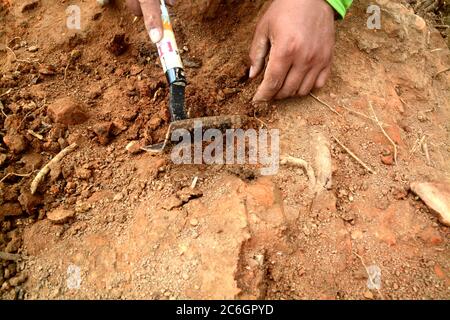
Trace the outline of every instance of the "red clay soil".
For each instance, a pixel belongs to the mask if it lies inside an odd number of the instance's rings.
[[[191,117],[238,113],[253,118],[252,125],[280,129],[281,155],[301,158],[312,164],[318,162],[314,139],[319,134],[327,140],[325,152],[331,155],[332,180],[328,188],[317,196],[301,167],[281,165],[277,175],[262,177],[257,165],[174,165],[168,155],[155,155],[124,149],[131,141],[137,146],[161,141],[168,127],[168,90],[154,46],[150,43],[141,18],[135,20],[120,1],[100,8],[95,1],[73,1],[81,7],[81,30],[66,29],[66,1],[4,1],[0,1],[0,107],[0,252],[7,254],[0,261],[0,298],[5,299],[81,299],[85,298],[188,299],[450,299],[450,231],[410,188],[411,182],[450,181],[450,95],[449,50],[439,31],[431,27],[408,6],[397,1],[376,1],[383,7],[382,30],[369,30],[366,26],[368,0],[356,1],[345,21],[337,21],[337,40],[333,73],[326,87],[315,93],[328,107],[309,96],[258,105],[250,103],[260,79],[249,81],[247,55],[255,24],[267,5],[266,1],[221,1],[215,11],[191,6],[190,1],[181,1],[170,11],[189,82],[186,103]],[[79,146],[52,168],[33,196],[29,186],[39,170],[64,148],[73,143]],[[381,270],[381,287],[372,290],[367,272],[377,267]],[[360,158],[374,173],[362,167],[334,138]],[[393,145],[386,135],[395,143],[399,154],[395,165]],[[369,100],[380,123],[375,121]],[[197,176],[196,188],[189,188]]]

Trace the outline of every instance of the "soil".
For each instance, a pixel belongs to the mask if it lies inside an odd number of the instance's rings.
[[[251,125],[280,129],[281,156],[294,156],[314,164],[317,150],[312,143],[319,132],[326,140],[331,161],[332,179],[327,188],[316,195],[306,173],[299,167],[281,165],[277,175],[261,176],[258,165],[174,165],[168,155],[151,155],[131,146],[160,142],[168,127],[168,90],[154,46],[150,44],[141,19],[135,20],[120,1],[100,8],[95,1],[73,2],[81,7],[81,31],[66,28],[66,1],[1,0],[0,5],[0,99],[2,108],[0,118],[0,251],[9,254],[0,264],[0,298],[5,299],[434,299],[450,299],[450,231],[410,189],[411,182],[450,182],[450,54],[446,41],[431,20],[420,18],[407,1],[377,1],[382,7],[382,30],[366,29],[368,0],[356,1],[345,21],[337,21],[337,40],[333,73],[325,88],[313,93],[337,111],[338,115],[310,96],[256,105],[250,101],[261,79],[249,81],[247,54],[255,26],[268,1],[221,1],[215,10],[192,9],[189,1],[180,1],[170,12],[189,82],[186,102],[191,117],[225,114],[246,115],[253,119]],[[52,168],[33,195],[29,186],[39,170],[63,149],[74,142],[79,146]],[[398,148],[397,165],[394,160],[394,149],[373,118],[369,100],[387,133]],[[374,289],[368,278],[368,270],[381,269],[381,287]],[[337,143],[334,136],[375,172],[369,173]]]

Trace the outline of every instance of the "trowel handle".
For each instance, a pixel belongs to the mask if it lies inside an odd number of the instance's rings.
[[[165,4],[164,0],[160,0],[161,14],[162,21],[163,25],[163,36],[161,40],[156,44],[158,52],[162,66],[167,78],[169,85],[174,84],[185,85],[186,83],[185,75],[181,59],[170,20],[167,8]]]

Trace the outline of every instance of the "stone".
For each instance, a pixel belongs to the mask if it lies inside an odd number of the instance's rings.
[[[6,163],[7,159],[8,158],[6,154],[0,154],[0,167],[1,167]]]
[[[19,203],[15,202],[14,203],[10,202],[7,202],[0,205],[0,220],[4,219],[3,218],[3,217],[12,216],[20,216],[23,212],[22,206]]]
[[[368,291],[364,292],[364,298],[365,298],[369,300],[373,300],[374,298],[374,296],[372,292],[371,291]]]
[[[16,253],[19,249],[22,243],[22,241],[20,237],[15,237],[8,243],[5,249],[5,252],[10,253]]]
[[[198,225],[199,223],[199,222],[196,218],[192,218],[191,220],[190,218],[190,222],[191,226],[195,226],[194,227]]]
[[[9,149],[9,150],[15,154],[19,154],[25,151],[27,147],[28,144],[26,139],[23,135],[17,134],[8,134],[3,137],[3,141]]]
[[[141,146],[139,141],[132,141],[128,143],[125,148],[126,148],[127,152],[131,154],[136,154],[142,152]]]
[[[160,126],[163,121],[160,117],[152,117],[147,124],[149,129],[151,130],[155,130]]]
[[[178,191],[177,190],[176,196],[185,203],[192,199],[195,199],[201,197],[203,194],[201,190],[195,188],[193,189],[189,187],[186,187],[182,189]]]
[[[84,168],[76,168],[75,171],[75,177],[82,180],[88,180],[92,175],[92,174],[91,170]]]
[[[169,211],[175,208],[177,208],[183,205],[183,201],[176,197],[177,196],[172,196],[167,199],[166,199],[162,205],[162,208]]]
[[[30,194],[32,193],[28,191],[22,191],[18,198],[19,202],[24,210],[30,215],[35,213],[38,207],[39,206],[43,203],[43,199],[44,200],[42,196]]]
[[[113,198],[113,201],[118,201],[122,200],[124,196],[123,195],[122,193],[120,193],[116,194]]]
[[[40,169],[44,163],[44,156],[38,153],[27,153],[22,157],[20,161],[24,164],[24,171],[28,172]]]
[[[381,162],[386,165],[393,165],[394,162],[393,155],[382,155],[381,158]]]
[[[62,224],[73,218],[75,216],[75,212],[72,210],[60,208],[57,208],[52,211],[47,213],[47,218],[52,222],[56,224]]]
[[[414,182],[410,184],[410,188],[416,195],[420,197],[423,201],[432,211],[436,213],[441,223],[447,226],[450,226],[450,184],[447,182]]]
[[[28,49],[28,51],[33,53],[34,52],[38,51],[39,49],[39,47],[34,45],[29,47],[28,47],[27,51]]]
[[[113,126],[112,122],[102,122],[104,123],[99,123],[94,126],[93,130],[94,132],[97,136],[100,144],[102,145],[106,145],[110,142],[111,138],[111,134],[113,127]]]
[[[26,281],[28,277],[26,274],[21,274],[9,279],[9,284],[13,287],[19,286],[20,285]]]
[[[57,123],[68,125],[75,125],[80,124],[84,122],[88,119],[88,116],[84,109],[79,102],[70,97],[65,97],[57,100],[50,104],[47,109],[47,113],[51,120]]]

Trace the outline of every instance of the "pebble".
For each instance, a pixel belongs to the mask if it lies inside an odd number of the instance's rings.
[[[368,299],[372,300],[374,297],[372,292],[370,291],[366,291],[365,293],[364,291],[364,296],[367,300]]]
[[[198,223],[199,223],[197,219],[193,218],[190,220],[190,222],[191,226],[195,226],[194,227],[198,225]]]
[[[15,287],[23,283],[27,280],[27,276],[26,274],[22,274],[10,279],[9,282],[11,286]]]
[[[115,201],[119,201],[123,199],[123,194],[121,193],[119,193],[115,195],[113,199]]]
[[[132,141],[128,143],[125,148],[126,148],[127,152],[131,154],[136,154],[142,151],[140,148],[141,148],[139,141]]]
[[[88,119],[88,114],[85,112],[84,107],[81,103],[74,99],[69,97],[64,97],[56,100],[47,107],[47,113],[52,120],[52,121],[66,125],[73,125],[80,124],[84,122]]]
[[[35,52],[39,50],[39,47],[37,46],[30,46],[28,49],[29,52]]]
[[[440,222],[446,226],[450,226],[450,184],[443,181],[436,182],[415,182],[411,183],[410,187],[413,192],[420,197],[425,204],[433,211],[437,214]]]
[[[47,213],[47,218],[52,222],[57,224],[61,224],[67,222],[67,221],[75,216],[75,212],[73,210],[69,210],[61,208],[57,208],[57,209]]]

